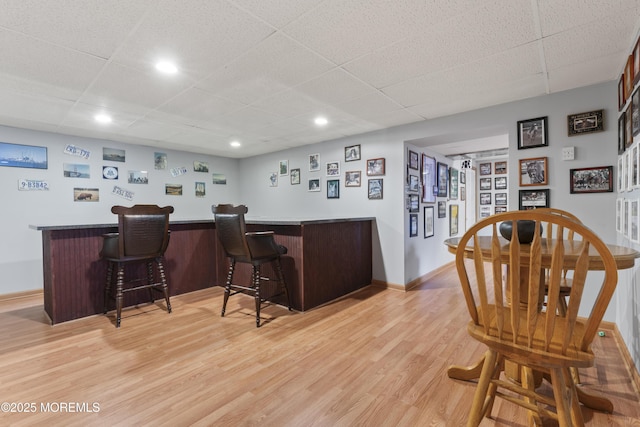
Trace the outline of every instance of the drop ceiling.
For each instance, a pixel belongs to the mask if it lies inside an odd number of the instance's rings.
[[[253,156],[593,84],[618,79],[639,28],[640,0],[121,0],[2,0],[0,18],[0,124],[236,158]],[[162,58],[175,61],[179,73],[169,76],[157,73],[153,65]],[[96,113],[109,113],[114,119],[109,125],[99,124],[93,118]],[[313,119],[322,114],[330,123],[319,129]],[[241,141],[240,149],[229,147],[232,140]]]

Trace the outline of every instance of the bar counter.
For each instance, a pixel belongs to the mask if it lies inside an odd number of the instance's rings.
[[[294,310],[305,311],[326,303],[370,284],[372,276],[372,227],[374,218],[311,219],[278,219],[246,217],[247,231],[274,231],[276,241],[288,248],[288,253],[281,259]],[[30,228],[42,232],[44,289],[44,309],[53,324],[88,316],[102,312],[107,263],[99,258],[103,234],[117,231],[117,224],[108,224],[60,225],[44,226],[30,224]],[[170,221],[171,238],[165,257],[165,265],[171,296],[215,286],[225,286],[228,262],[215,234],[215,221],[209,219]],[[133,292],[125,295],[124,306],[147,302],[148,292]],[[233,282],[249,283],[250,271],[249,266],[238,264]],[[270,274],[269,267],[265,266],[264,272]],[[268,286],[262,288],[269,294]],[[144,274],[142,266],[139,273]],[[221,305],[222,300],[214,302]]]

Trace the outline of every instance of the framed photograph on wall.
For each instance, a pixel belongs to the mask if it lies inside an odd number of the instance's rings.
[[[480,198],[479,201],[480,205],[491,205],[492,203],[492,193],[479,193]]]
[[[436,193],[434,193],[434,188],[436,185],[436,162],[435,158],[422,154],[422,169],[421,173],[422,179],[422,203],[434,203],[436,200]]]
[[[633,60],[633,51],[628,57],[627,62],[625,66],[624,73],[624,89],[625,99],[630,99],[631,95],[634,85],[634,78],[633,71],[634,73]]]
[[[549,208],[549,189],[538,189],[536,190],[519,190],[519,210],[526,210],[540,208]]]
[[[450,186],[450,198],[454,200],[457,200],[458,196],[458,170],[454,168],[449,168],[450,174],[449,178]]]
[[[424,238],[426,238],[434,236],[434,206],[428,206],[424,208]]]
[[[631,107],[632,110],[631,115],[632,116],[631,123],[632,135],[634,137],[640,133],[640,87],[635,90],[632,96]]]
[[[331,180],[327,180],[327,199],[338,199],[340,196],[340,187],[339,182],[341,182],[337,179],[333,179]]]
[[[502,190],[507,189],[507,177],[495,177],[494,180],[494,188],[497,190]]]
[[[444,163],[438,162],[437,165],[437,197],[447,197],[448,191],[448,165]]]
[[[368,179],[368,199],[372,200],[379,199],[383,199],[383,179]]]
[[[300,184],[300,168],[295,168],[290,170],[290,184],[292,185],[296,185]]]
[[[414,175],[410,175],[409,178],[409,184],[408,191],[413,192],[418,192],[419,190],[419,181],[418,176]]]
[[[320,184],[320,180],[319,178],[317,179],[309,179],[308,184],[308,191],[313,192],[320,192],[321,190]]]
[[[527,186],[546,185],[548,184],[547,175],[547,157],[538,157],[540,158],[519,159],[520,169],[520,186]]]
[[[445,218],[446,216],[446,207],[447,205],[445,201],[439,201],[438,204],[438,218]]]
[[[626,148],[626,133],[625,135],[626,127],[626,112],[623,111],[620,116],[618,120],[618,154],[623,154]]]
[[[309,170],[310,172],[319,171],[320,169],[319,154],[312,154],[310,155],[309,156]]]
[[[360,187],[361,185],[361,171],[346,171],[345,174],[345,187]]]
[[[340,165],[339,161],[334,161],[332,162],[327,162],[326,165],[326,175],[329,176],[339,176],[340,174]]]
[[[419,158],[418,153],[417,153],[413,151],[409,150],[408,162],[409,166],[410,169],[417,170],[419,169]]]
[[[482,175],[491,175],[492,171],[491,167],[491,163],[480,163],[479,166],[479,174]]]
[[[570,169],[570,194],[590,193],[613,192],[613,166],[602,166],[600,167],[595,167],[574,169]]]
[[[524,149],[548,146],[547,127],[547,116],[537,118],[518,121],[517,123],[518,149]]]
[[[349,146],[345,147],[345,162],[356,161],[361,159],[361,147],[358,143],[358,145]]]
[[[408,196],[409,206],[409,212],[412,213],[418,213],[419,211],[419,199],[418,195],[410,195]]]
[[[507,172],[507,162],[505,161],[496,161],[494,165],[494,173],[497,174],[506,174]]]
[[[288,160],[280,160],[279,163],[279,175],[281,176],[285,176],[289,175],[289,171]],[[194,171],[195,169],[195,161],[194,163]],[[206,171],[208,172],[208,165]]]
[[[568,135],[569,137],[586,133],[604,131],[603,110],[594,111],[570,115],[567,116],[568,124]]]
[[[618,105],[619,111],[622,111],[626,102],[626,100],[624,92],[624,74],[622,74],[619,80],[618,85]]]
[[[48,169],[48,158],[47,147],[25,145],[0,142],[0,166],[39,169]]]
[[[385,175],[385,158],[378,158],[376,159],[367,159],[367,176],[378,176]]]
[[[479,182],[480,186],[480,190],[486,191],[487,190],[491,190],[492,186],[492,183],[491,178],[480,178]]]
[[[418,214],[410,214],[409,227],[410,237],[416,237],[418,234]]]
[[[454,236],[458,234],[458,205],[456,204],[453,204],[449,205],[449,220],[450,236]]]
[[[634,66],[633,65],[634,77],[634,85],[637,84],[640,80],[640,36],[637,41],[633,50]]]
[[[495,196],[495,205],[498,206],[506,206],[507,204],[507,193],[496,193]]]

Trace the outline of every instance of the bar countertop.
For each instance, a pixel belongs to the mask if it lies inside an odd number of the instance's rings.
[[[374,221],[375,217],[339,218],[309,219],[283,218],[278,219],[270,217],[253,217],[247,216],[245,220],[247,224],[260,224],[284,226],[292,225],[293,226],[322,224],[362,221]],[[102,224],[78,224],[56,225],[29,225],[29,228],[35,230],[45,230],[49,231],[58,230],[86,229],[103,228],[117,228],[118,223],[104,223]],[[200,224],[209,222],[214,223],[215,221],[211,218],[207,219],[179,220],[170,221],[170,224],[180,225],[187,224]]]

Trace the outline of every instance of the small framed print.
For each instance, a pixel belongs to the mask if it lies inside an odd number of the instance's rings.
[[[436,197],[437,193],[434,193],[434,188],[436,188],[436,162],[435,158],[422,154],[422,202],[427,203],[433,203],[436,201]]]
[[[48,151],[47,147],[41,146],[33,146],[0,142],[0,166],[40,169],[48,169]]]
[[[368,199],[373,200],[378,200],[383,198],[383,179],[368,179]]]
[[[494,173],[497,174],[506,174],[507,172],[507,162],[505,161],[496,161],[494,165]]]
[[[361,171],[346,171],[345,174],[345,187],[360,187],[361,185]]]
[[[339,161],[335,161],[333,162],[327,162],[326,165],[326,175],[329,176],[339,176],[340,174],[340,165]]]
[[[638,83],[640,80],[640,39],[639,37],[634,48],[633,53],[633,59],[634,57],[633,63],[634,81],[634,85]]]
[[[568,135],[569,137],[586,133],[604,131],[603,110],[594,111],[570,115],[567,116],[568,122]]]
[[[491,199],[492,201],[492,193],[480,193],[480,205],[490,205],[492,204]]]
[[[458,197],[458,170],[454,168],[449,168],[450,174],[449,181],[450,187],[449,191],[450,197],[451,199],[456,200]]]
[[[634,60],[633,51],[628,57],[627,62],[625,66],[624,73],[624,91],[625,99],[630,99],[631,95],[634,85],[634,74],[633,76],[634,69],[633,64]]]
[[[308,182],[308,191],[313,192],[319,192],[321,191],[320,184],[320,179],[310,179]]]
[[[454,236],[458,234],[458,205],[456,204],[451,204],[453,205],[449,205],[449,220],[450,232],[450,236]]]
[[[639,243],[640,241],[640,233],[639,210],[639,199],[631,199],[629,203],[629,210],[630,208],[629,217],[629,238],[632,242]]]
[[[519,159],[520,167],[520,186],[548,185],[547,174],[547,157],[539,157],[541,158]]]
[[[623,111],[620,116],[618,120],[618,154],[623,154],[626,148],[626,133],[625,135],[626,127],[626,113],[627,112]]]
[[[480,178],[479,185],[480,183],[480,190],[491,190],[492,186],[491,182],[491,178]]]
[[[503,190],[507,189],[507,177],[497,177],[495,178],[494,179],[494,188],[497,190]]]
[[[289,175],[289,169],[288,160],[283,160],[279,161],[279,175],[281,176],[285,176]]]
[[[419,190],[419,180],[418,176],[414,175],[410,175],[409,178],[409,184],[408,191],[413,192],[418,192]]]
[[[536,190],[519,190],[519,210],[526,210],[540,208],[549,208],[549,189],[538,189]]]
[[[507,204],[507,193],[496,193],[495,196],[495,205],[498,206],[506,206]]]
[[[419,158],[418,153],[409,150],[409,154],[408,159],[409,168],[414,170],[418,170],[419,164]]]
[[[409,212],[411,213],[415,213],[419,212],[419,196],[417,195],[409,195]]]
[[[290,170],[290,184],[293,185],[297,185],[301,183],[300,174],[300,168],[295,168]]]
[[[428,238],[434,236],[434,206],[428,206],[424,208],[424,238]]]
[[[198,172],[209,173],[209,164],[206,162],[198,161],[194,161],[193,164],[193,168],[194,172]]]
[[[409,228],[410,234],[409,232],[410,237],[416,237],[418,234],[418,214],[410,214],[409,224]]]
[[[495,209],[495,214],[506,212],[507,212],[507,207],[505,206],[496,206]]]
[[[345,147],[345,162],[347,162],[356,161],[361,159],[361,147],[358,143],[358,145],[349,146]]]
[[[447,197],[448,191],[448,165],[444,163],[438,162],[437,165],[437,182],[438,180],[437,189],[437,197]]]
[[[618,85],[618,105],[619,111],[622,111],[626,102],[626,99],[624,89],[625,82],[624,81],[624,74],[622,74],[619,80]]]
[[[570,193],[573,194],[588,193],[613,192],[613,166],[603,166],[601,167],[595,167],[574,169],[570,169]]]
[[[367,176],[380,176],[385,175],[385,158],[378,158],[376,159],[367,159]]]
[[[438,218],[445,218],[446,216],[446,206],[447,206],[446,202],[442,201],[439,201],[438,204]]]
[[[518,145],[518,149],[524,149],[548,146],[547,127],[547,116],[537,118],[522,120],[517,122]]]
[[[336,179],[334,180],[327,180],[327,199],[337,199],[341,196],[340,195],[339,191],[340,189],[339,183],[340,181]]]
[[[460,171],[459,176],[460,185],[461,184],[466,184],[466,175],[465,171]]]
[[[631,107],[631,117],[632,115],[631,124],[633,138],[640,133],[640,87],[635,90],[632,96]]]
[[[309,170],[310,172],[319,171],[320,169],[319,154],[312,154],[310,155],[309,156]]]
[[[479,164],[479,174],[482,175],[491,175],[492,171],[491,167],[491,163],[483,163]]]
[[[465,201],[466,199],[466,187],[464,186],[460,186],[460,199],[461,201]]]

